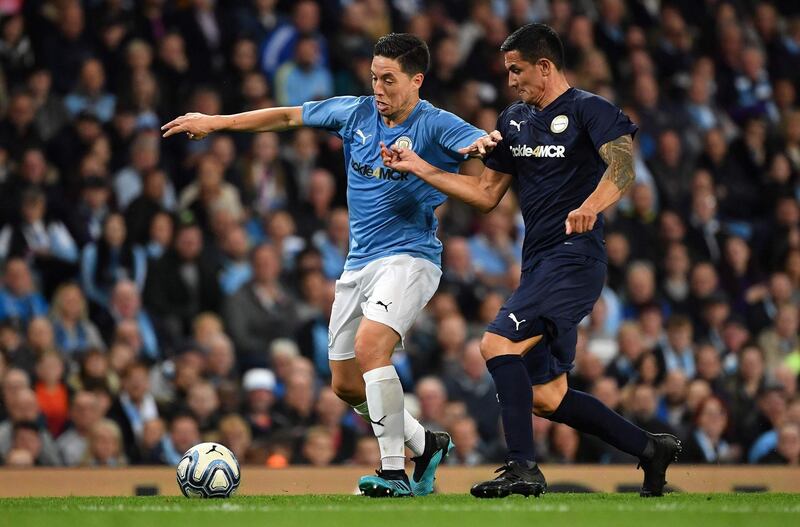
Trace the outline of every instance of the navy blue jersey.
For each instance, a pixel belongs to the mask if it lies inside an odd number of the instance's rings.
[[[623,135],[636,133],[637,128],[620,109],[601,97],[575,88],[570,88],[542,110],[520,101],[507,107],[498,118],[497,127],[503,137],[487,160],[486,167],[514,176],[517,183],[520,204],[525,224],[525,236],[523,248],[523,271],[530,270],[539,254],[561,245],[565,252],[572,252],[606,261],[603,239],[603,216],[599,215],[592,232],[565,235],[565,221],[569,212],[578,208],[595,189],[607,167],[598,152],[600,146]]]

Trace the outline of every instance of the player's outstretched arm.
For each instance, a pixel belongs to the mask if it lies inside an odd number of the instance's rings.
[[[448,196],[458,199],[486,213],[494,209],[505,194],[511,183],[511,175],[485,168],[480,177],[472,177],[444,171],[426,162],[411,150],[394,146],[390,150],[381,142],[381,153],[384,165],[400,172],[410,172]]]
[[[302,107],[278,107],[276,108],[265,108],[236,114],[222,115],[208,115],[194,112],[183,115],[167,123],[161,127],[164,138],[180,133],[186,133],[190,139],[199,140],[211,133],[225,130],[232,131],[255,132],[280,131],[296,128],[303,125],[302,114]]]
[[[618,201],[634,182],[635,178],[633,159],[632,135],[624,135],[602,145],[599,149],[599,154],[608,166],[596,188],[579,208],[570,212],[565,222],[566,234],[579,233],[590,231],[593,227],[599,213]]]

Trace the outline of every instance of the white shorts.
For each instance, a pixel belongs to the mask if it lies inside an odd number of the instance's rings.
[[[360,270],[345,271],[335,285],[335,294],[329,325],[329,360],[346,360],[355,358],[354,341],[362,317],[384,324],[394,330],[400,337],[402,344],[407,332],[413,324],[417,316],[437,290],[442,272],[436,265],[426,259],[404,255],[395,255],[373,261]]]

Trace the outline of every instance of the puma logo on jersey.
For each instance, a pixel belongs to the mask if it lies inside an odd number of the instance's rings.
[[[368,135],[365,135],[363,131],[361,129],[357,129],[356,131],[356,135],[361,138],[363,144],[361,145],[366,144],[366,140],[370,137],[372,137],[372,134]]]
[[[520,121],[519,123],[512,119],[509,123],[510,126],[514,126],[516,127],[518,132],[521,131],[521,125],[525,123],[527,121]]]
[[[394,302],[389,302],[388,304],[381,301],[376,301],[375,303],[385,308],[386,312],[388,312],[388,307]]]
[[[516,331],[518,331],[521,324],[522,324],[527,321],[525,320],[527,319],[520,320],[522,321],[518,321],[514,313],[512,312],[513,313],[509,313],[508,318],[509,318],[515,323],[516,327]]]
[[[513,157],[535,157],[540,158],[544,157],[549,158],[564,158],[565,148],[563,145],[540,145],[535,147],[531,147],[527,145],[512,145],[509,147]]]

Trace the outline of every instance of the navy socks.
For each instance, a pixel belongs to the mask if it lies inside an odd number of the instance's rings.
[[[622,451],[639,458],[651,458],[653,448],[646,432],[607,407],[600,401],[591,395],[577,390],[569,389],[558,408],[547,418],[553,421],[566,424],[579,431],[594,435]]]
[[[531,382],[523,358],[517,355],[501,355],[490,359],[485,363],[494,380],[501,409],[501,413],[508,452],[508,460],[526,462],[535,460],[532,419],[533,404],[532,399]]]

